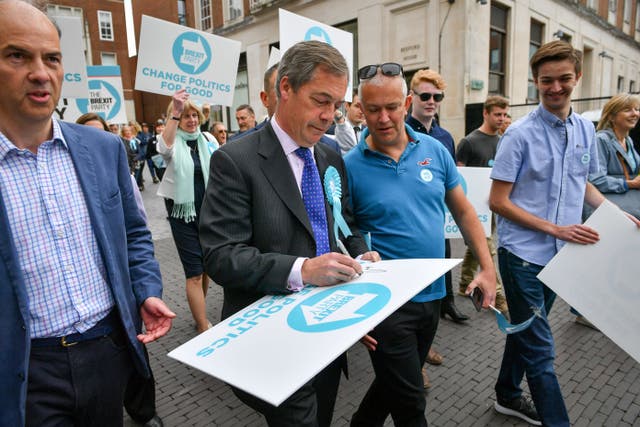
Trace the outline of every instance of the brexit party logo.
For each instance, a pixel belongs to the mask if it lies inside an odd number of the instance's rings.
[[[384,307],[388,302],[391,296],[390,290],[384,285],[373,283],[355,283],[330,288],[309,297],[291,310],[286,321],[290,327],[301,332],[326,332],[344,328],[360,322],[372,316]]]
[[[111,120],[117,116],[122,106],[122,100],[116,88],[106,81],[95,79],[90,79],[88,83],[90,95],[90,98],[81,98],[76,100],[76,104],[81,113],[85,114],[89,112],[96,113],[106,120]]]
[[[307,30],[304,37],[304,41],[319,41],[324,42],[330,45],[332,45],[331,39],[328,34],[325,30],[317,26],[313,26]]]
[[[176,38],[173,44],[172,50],[173,60],[180,70],[188,74],[199,74],[208,68],[212,58],[211,49],[208,42],[200,35],[194,32],[185,32]]]

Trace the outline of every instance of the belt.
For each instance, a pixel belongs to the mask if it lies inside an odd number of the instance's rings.
[[[120,322],[116,310],[112,310],[110,313],[98,322],[90,329],[82,333],[76,333],[60,337],[35,338],[31,340],[31,347],[69,347],[82,342],[96,339],[108,336],[119,326]]]

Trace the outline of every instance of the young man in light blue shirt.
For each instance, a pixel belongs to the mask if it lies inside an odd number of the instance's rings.
[[[495,407],[498,412],[518,417],[534,425],[569,426],[569,419],[554,369],[554,343],[547,317],[556,294],[535,277],[565,243],[594,244],[599,238],[597,231],[581,224],[583,202],[598,207],[604,199],[594,186],[587,182],[587,176],[599,168],[593,125],[571,110],[571,95],[581,76],[581,53],[564,41],[553,41],[542,46],[533,56],[530,63],[535,83],[540,93],[541,103],[537,109],[509,127],[500,142],[491,176],[493,182],[490,197],[490,207],[498,216],[499,264],[512,322],[520,323],[533,315],[532,307],[540,307],[540,315],[525,331],[508,335],[498,381],[495,387],[497,398]],[[525,372],[533,401],[522,395],[520,384]]]

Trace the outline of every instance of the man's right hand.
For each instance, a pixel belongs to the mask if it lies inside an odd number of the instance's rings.
[[[302,279],[305,284],[312,284],[318,286],[329,286],[355,279],[362,273],[362,267],[356,260],[346,255],[334,252],[332,252],[313,258],[305,259],[301,269]]]

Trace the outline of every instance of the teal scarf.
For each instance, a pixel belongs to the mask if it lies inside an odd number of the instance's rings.
[[[177,218],[182,219],[186,222],[190,222],[195,220],[196,216],[194,197],[194,186],[193,182],[194,170],[194,166],[189,147],[185,141],[197,140],[197,145],[200,162],[203,169],[204,183],[206,188],[208,176],[207,170],[212,152],[217,148],[210,144],[205,137],[199,130],[194,133],[189,133],[177,128],[174,144],[174,151],[173,158],[175,174],[174,177],[175,184],[174,193],[174,204],[171,216]]]

